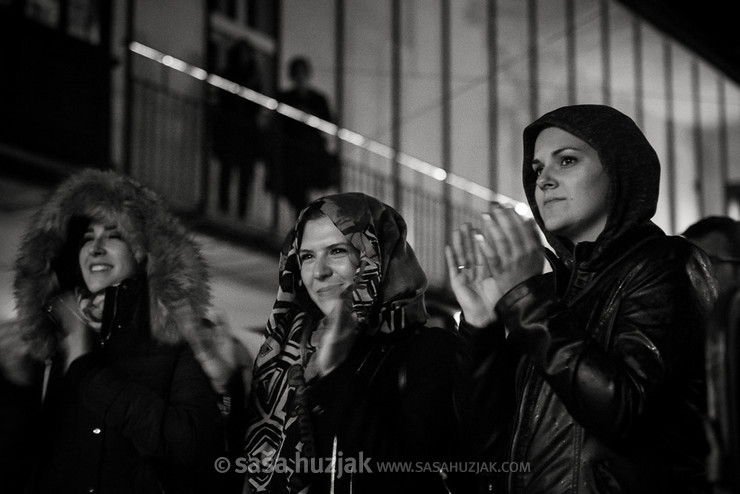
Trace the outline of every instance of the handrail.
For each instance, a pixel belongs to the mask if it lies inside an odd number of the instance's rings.
[[[528,205],[492,190],[475,182],[402,152],[396,152],[392,147],[348,129],[317,117],[254,90],[241,85],[136,41],[129,43],[130,51],[167,67],[205,82],[220,89],[230,92],[257,104],[267,109],[296,120],[384,158],[396,161],[402,166],[438,181],[443,182],[462,191],[489,202],[496,202],[513,207],[521,215],[531,217],[531,211]]]

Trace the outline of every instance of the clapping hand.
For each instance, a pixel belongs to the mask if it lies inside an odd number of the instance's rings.
[[[331,311],[321,322],[315,333],[319,340],[315,342],[317,349],[307,368],[306,373],[307,379],[311,379],[315,374],[321,377],[329,373],[346,360],[362,330],[363,323],[362,319],[366,319],[367,315],[355,313],[353,305],[353,293],[361,282],[366,265],[364,262],[358,270],[353,283],[348,283],[344,286],[339,298]]]
[[[452,245],[446,247],[446,257],[451,286],[467,322],[475,327],[484,327],[494,322],[496,318],[494,309],[499,300],[513,287],[542,271],[544,260],[544,250],[540,239],[532,221],[524,219],[512,209],[506,208],[492,209],[491,214],[483,214],[483,231],[476,230],[467,224],[453,233]]]
[[[90,352],[93,346],[93,333],[91,329],[87,324],[81,312],[74,293],[70,291],[57,296],[50,304],[47,309],[50,315],[57,323],[61,331],[60,345],[64,353],[65,359],[65,369],[67,369],[75,359]]]
[[[317,375],[321,377],[329,373],[341,364],[350,353],[359,334],[355,318],[352,313],[352,302],[351,293],[352,285],[348,285],[342,293],[342,297],[336,304],[330,314],[325,317],[320,324],[321,329],[316,353],[314,357]]]
[[[24,328],[27,321],[11,320],[0,321],[0,378],[5,379],[19,386],[27,386],[32,384],[33,380],[34,360],[30,357],[31,349],[31,342],[25,339]]]

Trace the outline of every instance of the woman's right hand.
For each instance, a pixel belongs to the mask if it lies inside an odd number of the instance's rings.
[[[318,341],[313,341],[317,348],[306,371],[306,378],[310,379],[315,375],[322,377],[328,374],[346,360],[360,334],[357,321],[353,313],[352,296],[351,291],[354,286],[348,285],[344,289],[340,298],[332,310],[321,322],[317,332]]]
[[[465,320],[469,324],[476,327],[484,327],[494,322],[496,318],[494,310],[496,304],[503,294],[493,275],[484,263],[482,254],[478,245],[483,235],[466,222],[461,229],[453,232],[452,245],[446,246],[445,252],[451,287],[460,306]]]
[[[496,320],[495,307],[499,300],[513,287],[535,275],[541,273],[544,263],[544,250],[540,239],[531,220],[526,220],[510,209],[494,209],[490,214],[483,214],[484,234],[474,229],[468,224],[463,225],[462,229],[454,232],[452,246],[446,247],[446,256],[451,286],[460,305],[467,323],[477,327],[487,326]]]
[[[62,294],[54,299],[50,304],[49,311],[54,320],[57,322],[62,332],[62,336],[60,343],[65,355],[66,364],[65,368],[69,366],[75,359],[90,352],[93,345],[92,332],[86,323],[82,315],[74,293],[70,291]]]

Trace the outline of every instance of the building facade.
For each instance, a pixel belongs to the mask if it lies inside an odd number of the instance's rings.
[[[698,218],[712,214],[740,215],[740,163],[732,160],[740,150],[740,84],[677,39],[665,33],[617,0],[230,0],[132,0],[116,2],[89,0],[2,0],[0,4],[6,24],[23,27],[2,33],[26,40],[20,49],[4,48],[6,65],[15,68],[2,89],[15,97],[4,104],[18,124],[0,133],[0,151],[16,161],[68,168],[106,165],[126,172],[159,190],[182,210],[201,215],[208,221],[251,238],[265,236],[279,239],[292,221],[290,209],[264,185],[272,166],[267,159],[256,166],[250,192],[246,219],[216,208],[218,161],[211,152],[213,105],[225,85],[209,75],[220,73],[229,45],[243,39],[255,49],[263,83],[259,99],[267,128],[277,105],[271,98],[287,85],[285,62],[295,55],[307,56],[314,68],[312,83],[329,96],[335,118],[325,128],[329,144],[342,159],[342,190],[362,190],[394,204],[408,220],[413,243],[433,283],[444,283],[443,247],[451,230],[462,221],[474,221],[490,200],[521,201],[521,130],[543,112],[568,104],[601,103],[612,105],[635,119],[655,147],[663,165],[660,201],[655,221],[669,233],[679,233]]]

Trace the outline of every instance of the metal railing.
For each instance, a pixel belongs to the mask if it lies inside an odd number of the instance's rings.
[[[204,145],[201,130],[206,123],[204,104],[200,99],[185,95],[181,95],[158,84],[139,78],[133,78],[133,99],[131,111],[132,125],[131,143],[129,149],[130,173],[139,180],[154,187],[162,194],[178,209],[192,211],[198,208],[198,201],[201,197],[202,175],[202,164],[201,151]]]
[[[447,282],[443,248],[448,242],[451,229],[465,222],[477,223],[481,212],[493,201],[512,205],[522,214],[530,214],[525,205],[436,166],[395,150],[384,144],[311,115],[146,46],[135,42],[129,47],[132,52],[169,69],[185,74],[221,91],[229,91],[262,106],[266,111],[295,119],[316,128],[341,141],[342,191],[361,191],[392,204],[394,196],[400,198],[400,204],[394,204],[408,224],[409,239],[433,286],[442,287]],[[245,217],[239,218],[233,210],[221,211],[216,204],[219,163],[207,150],[208,143],[203,130],[209,124],[207,116],[211,106],[205,90],[200,96],[184,95],[169,86],[167,76],[156,83],[133,74],[128,78],[132,86],[131,119],[128,168],[133,176],[157,190],[181,210],[197,213],[210,222],[244,234],[248,237],[268,235],[277,244],[294,222],[291,209],[284,200],[264,188],[268,164],[262,161],[255,168]],[[230,194],[236,195],[236,177],[231,183]],[[394,164],[402,168],[402,173],[393,173]],[[315,191],[316,196],[327,191]],[[441,218],[450,218],[449,224]]]

